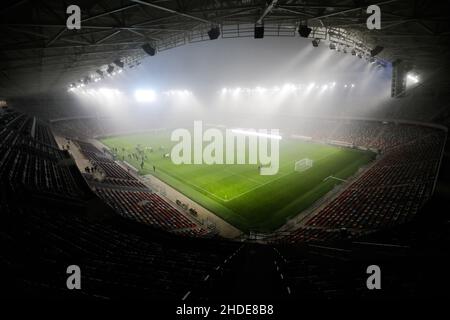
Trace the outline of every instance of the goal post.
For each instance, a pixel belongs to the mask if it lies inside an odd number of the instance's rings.
[[[307,170],[311,168],[313,165],[313,160],[311,159],[305,158],[295,162],[295,165],[294,170],[298,172],[302,172]]]

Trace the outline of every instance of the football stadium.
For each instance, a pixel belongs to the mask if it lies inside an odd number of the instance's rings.
[[[284,143],[280,146],[280,169],[277,175],[261,176],[258,170],[258,165],[246,165],[242,166],[228,165],[213,165],[203,164],[198,166],[182,165],[175,165],[168,158],[164,158],[165,147],[159,152],[150,152],[139,171],[140,176],[151,174],[210,210],[241,230],[247,232],[251,231],[270,232],[283,225],[286,221],[308,207],[339,183],[357,171],[359,167],[368,163],[373,157],[370,153],[350,150],[310,143],[304,143],[295,140]],[[145,134],[107,138],[103,142],[107,147],[119,150],[117,155],[125,160],[127,152],[130,156],[137,146],[166,146],[171,147],[171,142],[168,135],[160,134]],[[299,158],[312,160],[314,165],[310,169],[295,170],[295,163]],[[142,162],[129,156],[129,163],[138,169]],[[276,192],[277,188],[284,189],[282,195]],[[286,190],[286,186],[291,186],[292,190]],[[152,171],[155,164],[155,172]]]
[[[166,317],[249,317],[284,318],[302,302],[312,299],[393,300],[447,297],[450,239],[449,201],[450,193],[450,161],[447,140],[450,121],[450,3],[407,0],[375,1],[232,0],[228,1],[77,0],[69,4],[56,0],[26,1],[9,0],[0,3],[0,261],[2,276],[2,299],[90,300],[145,299]]]

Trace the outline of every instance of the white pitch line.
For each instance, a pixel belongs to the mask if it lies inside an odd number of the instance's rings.
[[[335,177],[331,175],[331,176],[326,177],[323,181],[327,181],[329,179],[333,179],[344,182],[348,181],[340,178]]]
[[[165,171],[161,170],[164,174],[172,178],[180,181],[185,184],[189,185],[195,188],[197,188],[203,191],[220,200],[225,201],[227,200],[225,200],[211,192],[203,188],[196,185],[191,182],[187,182],[185,179],[181,179],[181,180],[174,177],[169,174],[168,175]]]
[[[215,198],[219,199],[223,201],[227,201],[226,200],[203,188],[198,186],[195,184],[188,182],[185,181],[187,180],[182,180],[184,184],[185,183],[201,190],[211,195]]]
[[[232,200],[246,193],[254,190],[264,185],[273,181],[275,180],[272,180],[268,182],[263,184],[259,184],[259,185],[254,187],[254,188],[248,190],[243,193],[237,195],[229,199],[225,199],[203,188],[191,182],[186,182],[186,180],[183,180],[183,182],[194,187],[199,189],[205,192],[222,201],[227,202]],[[229,172],[229,173],[234,175],[241,176],[241,175]],[[244,178],[249,179],[248,177],[242,176]]]
[[[231,198],[227,200],[224,200],[227,202],[233,200],[259,188],[273,182],[282,178],[288,175],[292,174],[292,172],[289,172],[275,179],[271,180],[267,182],[254,187],[246,191]]]

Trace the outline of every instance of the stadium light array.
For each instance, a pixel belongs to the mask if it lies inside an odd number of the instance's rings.
[[[114,70],[114,66],[110,65],[109,65],[107,69],[108,70],[104,70],[98,69],[92,74],[88,76],[83,77],[82,79],[78,81],[80,84],[74,87],[71,83],[68,87],[68,91],[70,92],[83,87],[92,83],[96,83],[104,79],[105,77],[105,72],[108,77],[112,77],[123,72],[123,69],[115,68],[118,70]]]
[[[321,88],[320,93],[321,93],[328,89],[328,85],[324,84],[326,85],[322,85]]]
[[[112,75],[112,74],[114,71],[114,66],[110,64],[106,70],[106,71],[108,75],[108,76]]]
[[[116,66],[120,68],[124,68],[124,63],[119,59],[115,60],[113,62]]]
[[[234,96],[238,95],[241,91],[241,88],[239,87],[237,88],[236,88],[232,91]]]
[[[364,57],[369,63],[373,64],[380,63],[384,66],[384,62],[370,53],[367,48],[364,47],[354,43],[350,43],[345,40],[329,39],[329,49],[346,54],[350,52],[352,56],[357,57],[361,59]]]
[[[185,89],[183,90],[173,89],[162,92],[159,92],[152,89],[139,89],[130,93],[130,96],[134,97],[135,101],[140,102],[152,102],[158,99],[159,96],[165,96],[169,98],[179,98],[184,99],[193,96],[193,92]],[[85,88],[84,84],[79,84],[71,83],[69,87],[68,91],[77,94],[96,96],[104,98],[113,98],[123,94],[121,91],[117,89],[104,87],[100,88]]]
[[[293,92],[300,89],[300,85],[298,86],[295,85],[291,83],[287,83],[283,85],[282,90],[284,92]]]
[[[251,88],[243,88],[239,87],[233,88],[229,88],[225,87],[220,90],[219,93],[224,96],[229,95],[233,96],[237,96],[241,94],[248,95],[253,95],[278,94],[292,94],[304,92],[309,92],[314,89],[319,89],[321,93],[326,90],[332,89],[336,88],[337,84],[334,80],[333,82],[329,82],[318,84],[313,82],[306,84],[302,84],[286,83],[281,86],[276,86],[269,88],[258,86]],[[354,88],[356,86],[353,84],[345,84],[344,88],[350,87]]]
[[[92,71],[90,77],[89,84],[98,82],[108,77],[113,77],[121,73],[125,70],[133,68],[141,65],[141,60],[148,56],[147,54],[143,53],[139,53],[127,56],[118,58],[111,62],[103,65],[99,67]],[[73,87],[69,85],[68,87],[68,91],[74,91],[82,86],[77,86]]]
[[[191,96],[192,94],[192,92],[188,90],[184,89],[186,90],[170,90],[163,92],[164,95],[169,96],[177,96],[182,97]]]
[[[80,85],[80,86],[70,88],[68,92],[73,92],[77,94],[83,95],[87,95],[100,98],[115,99],[113,98],[117,97],[123,93],[120,90],[112,88],[108,88],[104,87],[95,89],[83,88],[85,87]]]
[[[120,93],[120,91],[116,89],[105,88],[101,88],[97,90],[99,91],[97,92],[105,94],[110,94],[114,93],[115,94]]]
[[[408,73],[407,76],[407,80],[414,84],[418,83],[419,82],[419,78],[418,75],[412,74],[413,73]]]
[[[312,43],[313,47],[318,47],[320,43],[320,39],[316,38],[312,40]]]

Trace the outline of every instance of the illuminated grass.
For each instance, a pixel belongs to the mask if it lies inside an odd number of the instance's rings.
[[[280,168],[278,174],[271,176],[260,176],[257,165],[176,165],[163,155],[169,153],[173,144],[170,140],[170,132],[161,132],[156,134],[150,133],[138,134],[106,138],[101,140],[106,146],[119,148],[118,159],[127,161],[139,169],[141,162],[127,156],[127,152],[134,152],[137,145],[144,147],[152,147],[155,151],[146,153],[147,159],[140,174],[152,174],[165,182],[243,231],[247,232],[251,230],[265,232],[270,232],[282,226],[285,222],[310,206],[340,182],[333,179],[322,181],[330,175],[344,179],[354,174],[358,169],[373,159],[374,153],[288,139],[280,140]],[[300,173],[294,171],[294,162],[307,157],[315,162],[312,168]],[[126,150],[123,159],[122,148]],[[157,169],[153,173],[153,164]],[[159,150],[162,145],[165,150]]]

